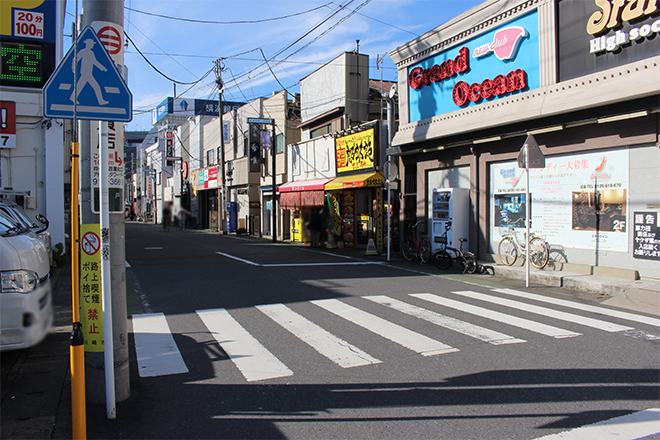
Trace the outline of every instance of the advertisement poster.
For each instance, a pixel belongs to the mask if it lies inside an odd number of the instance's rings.
[[[562,245],[566,247],[628,252],[628,227],[629,155],[628,150],[611,150],[598,152],[546,157],[546,168],[530,170],[531,228],[533,232],[544,236],[550,245]],[[517,222],[516,228],[525,228],[526,202],[525,198],[526,186],[525,170],[518,167],[517,162],[513,161],[491,165],[491,228],[492,241],[499,242],[507,225]]]
[[[84,348],[86,352],[104,352],[104,345],[102,301],[101,260],[101,253],[100,224],[83,224],[80,228],[80,302],[80,308],[82,328],[84,335]]]

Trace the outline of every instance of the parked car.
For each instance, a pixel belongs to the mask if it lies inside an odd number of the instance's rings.
[[[54,321],[51,289],[49,256],[44,241],[0,210],[0,351],[23,349],[37,344],[45,338]]]
[[[45,243],[50,261],[52,257],[52,250],[51,235],[47,230],[49,223],[46,217],[37,213],[36,220],[42,224],[40,225],[35,224],[17,203],[5,198],[0,198],[0,212],[4,213],[21,225],[29,229],[40,237]]]

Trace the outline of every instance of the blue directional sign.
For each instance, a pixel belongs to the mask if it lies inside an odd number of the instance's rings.
[[[46,84],[43,90],[44,117],[50,118],[73,119],[75,102],[75,119],[128,122],[132,120],[132,96],[125,82],[104,46],[91,27],[87,26],[81,32],[77,41],[77,55],[73,45]],[[74,68],[77,64],[76,74],[74,79]]]

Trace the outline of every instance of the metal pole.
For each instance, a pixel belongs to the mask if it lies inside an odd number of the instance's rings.
[[[527,142],[524,144],[525,150],[525,159],[526,181],[525,203],[526,207],[526,239],[525,237],[526,245],[526,287],[529,287],[530,283],[530,254],[531,252],[529,244],[530,242],[530,225],[531,221],[530,217],[531,205],[529,186],[530,185],[529,170],[529,146]]]
[[[110,222],[109,218],[108,159],[108,122],[100,121],[99,157],[100,179],[99,186],[101,199],[100,210],[101,252],[101,274],[103,298],[104,355],[105,371],[106,405],[107,419],[116,419],[114,360],[113,328],[112,319],[112,293],[110,259]]]
[[[73,315],[72,332],[70,338],[70,361],[72,404],[72,439],[83,440],[87,438],[86,429],[86,404],[85,371],[84,336],[81,323],[79,293],[79,227],[80,223],[79,212],[79,181],[80,177],[79,164],[79,149],[77,119],[77,104],[74,98],[74,117],[72,122],[73,136],[72,148],[71,189],[71,216],[70,220],[71,236],[72,307]],[[76,13],[76,22],[72,27],[75,63],[73,68],[74,78],[74,94],[77,86],[78,55],[77,50],[77,17],[78,5],[77,0],[75,5]]]
[[[219,116],[220,138],[220,153],[221,157],[219,159],[221,167],[221,190],[218,195],[219,202],[218,211],[218,218],[222,225],[218,227],[218,232],[222,231],[223,235],[227,235],[226,208],[226,181],[224,140],[223,109],[222,97],[223,83],[221,77],[221,73],[222,69],[221,65],[222,59],[215,60],[216,68],[216,83],[219,91],[219,95],[218,99],[219,103]]]
[[[273,229],[272,234],[272,241],[277,243],[277,219],[276,202],[277,204],[276,195],[276,146],[275,127],[275,123],[273,119],[272,130],[271,148],[272,152],[272,200],[271,207],[272,225]],[[287,97],[285,92],[284,97],[285,101]]]
[[[72,431],[74,439],[86,439],[86,409],[85,386],[84,343],[80,313],[79,290],[79,212],[78,205],[79,165],[79,145],[74,135],[74,142],[72,142],[71,204],[71,241],[72,293],[73,327],[70,339],[71,380],[72,394]],[[76,122],[74,118],[74,134],[76,131],[75,126]]]

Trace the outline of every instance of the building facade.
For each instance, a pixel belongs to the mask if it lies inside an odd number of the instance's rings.
[[[433,202],[434,189],[465,188],[470,192],[467,213],[469,247],[482,259],[497,253],[497,244],[512,223],[526,217],[526,189],[530,193],[531,229],[545,237],[550,246],[552,265],[560,268],[565,262],[595,267],[631,268],[646,276],[660,276],[660,254],[658,245],[660,209],[660,150],[658,146],[658,123],[660,79],[660,26],[658,6],[656,1],[514,0],[489,0],[389,53],[398,68],[400,125],[389,153],[398,156],[403,176],[404,205],[402,217],[405,222],[425,221],[427,231],[434,237],[439,204]],[[518,165],[521,148],[530,133],[538,143],[545,160],[544,167],[530,169],[530,185],[526,188],[525,170]]]

